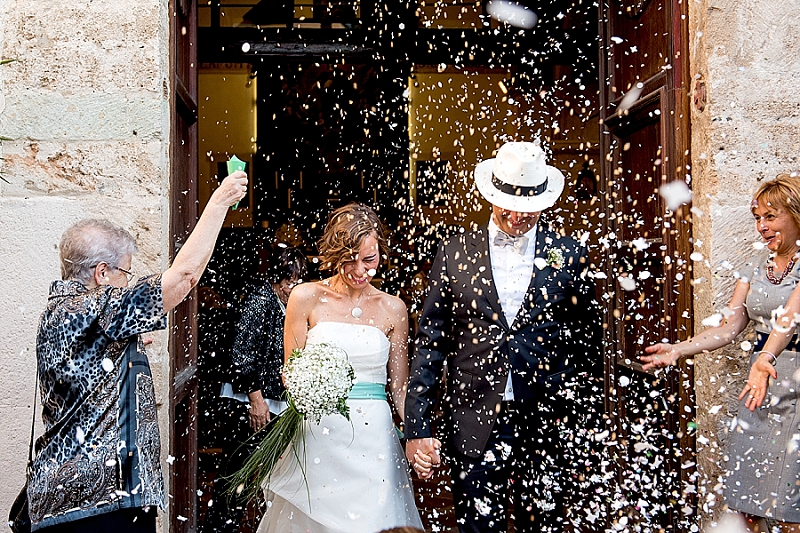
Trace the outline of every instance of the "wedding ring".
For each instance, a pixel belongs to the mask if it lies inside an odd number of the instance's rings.
[[[754,399],[754,395],[750,395],[749,397],[751,400]]]

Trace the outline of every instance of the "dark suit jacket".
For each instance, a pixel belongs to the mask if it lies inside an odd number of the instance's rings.
[[[586,248],[572,238],[562,236],[540,222],[537,232],[536,257],[546,260],[549,249],[560,250],[565,262],[558,268],[549,264],[542,269],[534,266],[532,277],[521,306],[514,324],[507,324],[492,277],[487,228],[450,237],[440,245],[430,275],[429,288],[417,330],[405,410],[405,433],[408,438],[432,437],[430,424],[439,394],[445,360],[447,369],[444,395],[447,435],[456,452],[475,458],[482,454],[496,420],[508,375],[511,370],[515,401],[519,409],[533,408],[541,395],[560,396],[568,403],[588,382],[602,377],[601,324],[594,284],[587,276],[588,264]]]
[[[263,396],[270,399],[281,399],[284,389],[281,378],[281,373],[284,357],[283,343],[284,315],[279,300],[270,283],[266,282],[255,290],[246,301],[241,318],[236,327],[237,334],[231,350],[231,357],[233,364],[232,382],[235,391],[248,394],[260,389]]]

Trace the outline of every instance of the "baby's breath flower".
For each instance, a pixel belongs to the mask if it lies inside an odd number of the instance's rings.
[[[553,268],[559,269],[563,266],[564,262],[564,258],[563,253],[560,249],[556,248],[552,248],[547,251],[547,265]]]

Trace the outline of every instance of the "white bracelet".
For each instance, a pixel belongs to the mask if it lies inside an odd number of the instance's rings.
[[[772,352],[766,351],[761,351],[758,355],[764,354],[772,357],[772,359],[770,362],[773,367],[775,367],[777,362],[777,357]]]

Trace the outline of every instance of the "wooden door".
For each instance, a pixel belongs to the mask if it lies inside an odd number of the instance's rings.
[[[612,513],[612,521],[622,519],[650,526],[655,531],[689,531],[695,521],[695,503],[689,490],[694,469],[693,396],[693,375],[690,365],[655,374],[643,372],[638,359],[645,346],[667,339],[673,341],[687,338],[692,333],[691,265],[689,261],[691,229],[687,206],[670,211],[659,190],[662,185],[678,180],[689,184],[689,129],[686,1],[676,0],[610,0],[601,6],[601,58],[600,71],[603,168],[601,182],[606,195],[606,216],[610,247],[607,261],[610,325],[608,335],[614,353],[607,361],[607,406],[615,427],[612,451],[617,466],[618,496],[626,505]]]
[[[197,76],[196,44],[197,25],[193,0],[171,0],[169,10],[171,17],[171,117],[172,129],[170,137],[170,255],[173,259],[195,225],[197,217]],[[170,440],[170,454],[172,458],[168,488],[170,495],[170,532],[195,532],[197,519],[196,500],[197,428],[197,302],[194,292],[171,313],[169,346],[171,387],[170,407],[172,432]]]

